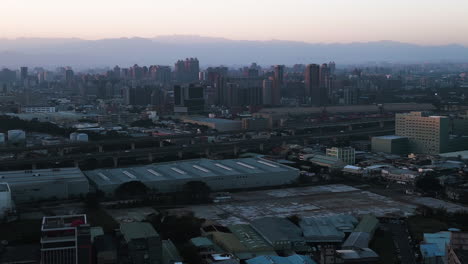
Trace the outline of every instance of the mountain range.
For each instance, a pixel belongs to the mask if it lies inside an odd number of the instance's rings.
[[[259,41],[233,40],[222,38],[203,37],[194,35],[174,35],[172,36],[161,36],[153,38],[120,38],[93,40],[87,40],[76,38],[32,38],[0,39],[0,67],[39,66],[47,67],[64,66],[70,66],[79,68],[98,67],[111,67],[115,65],[126,67],[134,64],[147,65],[172,65],[176,60],[191,57],[198,57],[202,66],[221,65],[244,65],[256,62],[262,65],[284,64],[291,65],[298,63],[322,63],[334,60],[338,65],[380,62],[407,63],[436,62],[468,62],[468,47],[455,44],[448,45],[428,46],[390,41],[343,43],[311,43],[279,40]]]

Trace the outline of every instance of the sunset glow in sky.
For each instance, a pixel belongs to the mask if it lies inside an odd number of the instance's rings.
[[[247,40],[266,40],[275,39],[314,42],[342,42],[390,40],[423,44],[441,44],[456,43],[468,46],[468,0],[462,0],[163,0],[83,0],[77,1],[55,0],[1,0],[2,11],[0,17],[0,38],[35,37],[74,37],[90,39],[125,37],[152,37],[160,35],[187,34]]]

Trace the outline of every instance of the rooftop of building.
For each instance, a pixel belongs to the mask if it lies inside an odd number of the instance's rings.
[[[144,222],[133,222],[129,223],[122,223],[120,226],[120,231],[124,237],[124,238],[127,243],[134,239],[137,239],[153,237],[159,237],[159,235],[150,223]]]
[[[8,183],[4,183],[0,182],[0,192],[10,192],[10,189]]]
[[[6,171],[0,171],[0,181],[7,182],[10,186],[18,184],[32,184],[36,182],[58,181],[62,181],[87,180],[86,178],[80,169],[75,167],[68,168],[60,168],[46,169],[28,170]]]
[[[242,121],[238,120],[235,120],[218,118],[200,117],[196,116],[193,116],[189,117],[184,117],[183,120],[190,120],[202,122],[212,123],[227,124],[239,123]]]
[[[195,237],[191,239],[190,238],[190,242],[196,247],[213,247],[214,245],[214,244],[211,239],[210,239],[206,237]]]
[[[323,217],[317,217],[303,218],[299,224],[307,241],[326,242],[324,241],[342,242],[345,236],[345,232],[351,232],[354,228],[357,223],[357,221],[352,215],[335,215]]]
[[[423,258],[427,258],[445,256],[445,252],[440,251],[437,245],[435,244],[421,244],[420,246],[421,256],[422,254]]]
[[[359,223],[354,230],[356,232],[364,232],[372,234],[377,228],[379,221],[375,216],[371,215],[366,215],[362,217]]]
[[[42,230],[55,229],[74,227],[78,226],[82,224],[87,224],[87,219],[86,215],[82,214],[80,215],[71,215],[53,216],[49,216],[43,217],[42,222]]]
[[[182,262],[182,257],[181,257],[179,252],[173,242],[169,240],[163,240],[162,243],[162,252],[165,263],[169,263]]]
[[[298,255],[297,254],[286,257],[274,256],[261,256],[250,259],[245,262],[248,264],[315,264],[317,263],[310,258],[310,257],[302,255]]]
[[[244,246],[250,250],[263,251],[273,251],[273,247],[251,226],[247,224],[238,224],[234,225],[228,226],[229,230],[237,237]]]
[[[468,150],[464,150],[464,151],[451,152],[447,153],[439,154],[439,156],[446,158],[459,158],[459,157],[463,159],[468,159]]]
[[[296,169],[283,165],[262,159],[248,158],[242,159],[215,160],[203,159],[198,159],[182,161],[162,163],[125,168],[105,169],[100,169],[89,171],[85,171],[86,176],[97,185],[109,185],[120,184],[131,181],[154,182],[172,180],[195,180],[210,177],[229,176],[234,177],[238,175],[269,173],[280,172],[297,171]]]
[[[433,233],[424,233],[423,235],[424,239],[424,243],[420,246],[432,244],[436,246],[439,253],[435,253],[431,251],[428,251],[428,254],[443,254],[440,256],[444,256],[445,254],[446,245],[450,244],[451,232],[447,231],[441,231],[443,232]],[[426,246],[428,250],[430,250],[435,249],[431,246]],[[421,250],[422,252],[422,247]]]
[[[361,260],[362,261],[371,260],[375,260],[379,258],[378,254],[373,251],[372,249],[367,248],[363,248],[361,249],[352,249],[336,250],[336,252],[339,256],[342,259],[346,261],[357,261]]]
[[[377,136],[373,138],[388,140],[404,139],[407,139],[407,137],[392,135],[388,135],[384,136]]]
[[[247,251],[248,250],[234,234],[230,233],[215,231],[217,232],[210,232],[210,235],[217,244],[222,247],[228,252],[234,253],[243,252]]]
[[[303,241],[302,230],[297,226],[288,220],[284,218],[276,217],[265,217],[256,219],[251,222],[252,227],[260,233],[264,237],[272,243],[276,241]]]
[[[370,233],[364,232],[354,232],[350,234],[350,235],[345,241],[341,247],[345,249],[368,248],[371,237]]]

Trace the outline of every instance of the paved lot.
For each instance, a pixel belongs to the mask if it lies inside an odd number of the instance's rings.
[[[191,206],[181,210],[192,210],[197,217],[213,220],[224,225],[242,223],[246,223],[256,218],[271,216],[285,217],[296,214],[304,217],[313,216],[322,216],[343,213],[357,215],[369,214],[370,213],[380,216],[396,215],[400,216],[411,215],[417,206],[398,202],[390,198],[344,185],[326,185],[322,186],[283,189],[277,190],[259,191],[236,193],[232,195],[233,200],[229,202],[207,205]]]

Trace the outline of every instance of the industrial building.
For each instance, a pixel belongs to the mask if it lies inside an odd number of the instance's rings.
[[[388,136],[384,136],[372,137],[372,152],[379,152],[395,154],[400,155],[407,154],[409,151],[409,145],[408,138],[406,137],[390,135]]]
[[[353,216],[349,215],[332,215],[334,216],[304,218],[298,223],[302,230],[305,238],[307,242],[316,243],[341,243],[344,239],[347,233],[351,233],[358,222]]]
[[[287,166],[262,159],[245,158],[243,159],[213,160],[205,159],[199,159],[155,164],[125,168],[105,169],[99,169],[85,172],[91,183],[98,189],[108,195],[113,195],[116,189],[122,184],[127,182],[136,181],[142,182],[150,189],[163,193],[175,192],[183,190],[185,184],[192,181],[200,181],[205,183],[214,191],[233,189],[249,188],[267,186],[276,186],[290,183],[296,180],[299,175],[299,170]]]
[[[212,129],[216,129],[216,130],[221,132],[230,131],[238,131],[242,129],[242,122],[239,120],[234,120],[217,118],[197,117],[183,117],[182,120],[183,122],[193,124],[199,125],[206,126]]]
[[[12,171],[4,171],[0,172],[0,181],[8,183],[10,187],[12,197],[15,202],[23,202],[52,199],[68,199],[76,197],[85,196],[89,191],[89,184],[87,179],[79,168],[71,167],[73,168],[64,168],[44,169],[34,170]]]
[[[316,264],[316,262],[312,260],[309,256],[295,254],[290,256],[285,257],[275,256],[260,256],[246,261],[247,264]]]
[[[288,220],[284,218],[274,217],[265,217],[263,218],[256,219],[251,222],[251,226],[258,232],[273,246],[275,250],[291,250],[306,251],[307,246],[304,239],[302,235],[302,230],[297,226]]]
[[[11,196],[11,191],[9,186],[8,183],[0,182],[0,223],[13,209],[13,204]]]
[[[257,232],[248,224],[239,224],[237,225],[233,225],[221,228],[214,226],[210,226],[206,234],[211,240],[222,248],[226,252],[232,253],[237,258],[241,260],[245,260],[253,258],[257,256],[265,255],[276,256],[276,254],[272,246]]]

